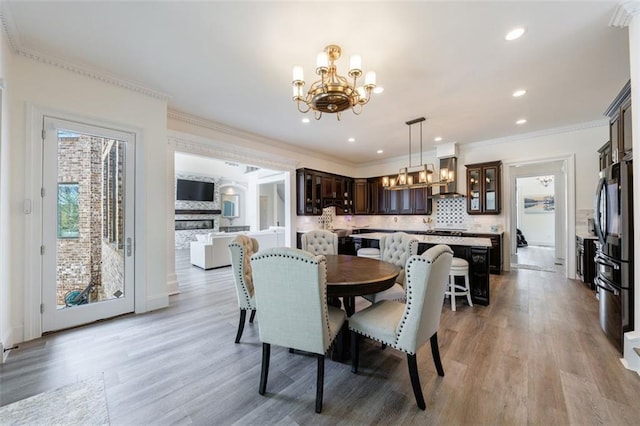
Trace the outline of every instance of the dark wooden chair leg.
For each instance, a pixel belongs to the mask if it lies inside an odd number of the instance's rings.
[[[408,365],[411,382],[414,393],[418,407],[422,410],[425,410],[426,406],[423,396],[420,383],[417,365],[416,356],[414,353],[413,355],[407,354]]]
[[[264,395],[266,391],[266,387],[267,383],[269,366],[270,352],[270,344],[263,343],[262,348],[262,364],[260,380],[259,391],[259,395]]]
[[[437,372],[440,377],[445,375],[441,361],[438,344],[437,337],[437,332],[431,336],[430,341],[432,353],[433,358]]]
[[[351,373],[358,373],[359,361],[359,334],[351,330],[351,356],[352,364]]]
[[[315,409],[316,413],[321,413],[322,410],[323,396],[324,368],[324,362],[325,358],[324,355],[317,355],[318,360],[317,365],[317,384],[316,401],[316,405]]]
[[[246,314],[246,310],[240,309],[240,316],[237,333],[235,341],[235,343],[239,343],[240,340],[243,333],[244,326],[245,324]]]
[[[256,310],[255,309],[251,311],[251,313],[249,321],[251,323],[255,322],[254,321],[254,319],[256,314]]]

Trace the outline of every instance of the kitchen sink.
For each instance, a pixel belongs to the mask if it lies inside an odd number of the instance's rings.
[[[351,231],[347,229],[333,229],[332,232],[336,233],[339,238],[344,237],[345,237],[351,234]]]

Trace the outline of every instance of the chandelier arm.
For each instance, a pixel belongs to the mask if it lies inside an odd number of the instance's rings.
[[[363,109],[361,104],[357,104],[352,107],[353,114],[354,113],[356,115],[360,115]],[[358,107],[360,108],[357,108]]]
[[[299,112],[304,113],[306,113],[311,109],[310,105],[305,102],[305,103],[307,106],[307,107],[304,111],[300,106],[301,102],[299,99],[297,102],[297,105]],[[302,102],[304,102],[303,100]]]
[[[314,117],[316,120],[320,120],[322,116],[322,112],[315,110],[314,111]]]

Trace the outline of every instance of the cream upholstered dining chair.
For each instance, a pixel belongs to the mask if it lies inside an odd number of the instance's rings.
[[[301,238],[301,249],[317,255],[323,254],[338,255],[338,238],[336,233],[325,230],[312,230],[304,233]]]
[[[418,239],[403,232],[397,232],[381,237],[379,241],[380,251],[380,260],[391,263],[402,268],[396,280],[396,283],[390,288],[381,292],[370,295],[362,296],[374,304],[381,300],[391,300],[404,301],[406,297],[404,268],[406,263],[410,256],[417,254],[418,246]]]
[[[445,245],[438,245],[428,250],[420,256],[414,255],[409,258],[406,267],[407,299],[406,303],[384,300],[356,313],[349,318],[349,327],[351,334],[352,373],[357,373],[359,361],[359,346],[358,339],[360,335],[370,338],[406,353],[412,386],[418,407],[424,411],[426,407],[421,389],[415,352],[429,339],[436,369],[439,376],[445,376],[440,357],[437,339],[437,335],[443,304],[448,275],[453,256],[451,248]]]
[[[251,260],[254,276],[255,295],[260,337],[262,343],[262,365],[259,389],[259,394],[265,395],[269,368],[271,345],[276,345],[307,352],[317,357],[316,412],[320,413],[322,409],[324,372],[324,356],[344,323],[346,316],[345,312],[327,304],[326,287],[326,257],[293,248],[282,247],[265,250],[252,256]]]
[[[246,311],[251,310],[249,322],[252,324],[256,313],[256,308],[254,298],[254,290],[251,265],[250,260],[251,256],[259,250],[259,245],[257,240],[243,235],[237,235],[228,245],[228,249],[230,253],[233,274],[240,313],[240,317],[236,336],[235,343],[239,343],[242,336],[244,327],[246,320]]]

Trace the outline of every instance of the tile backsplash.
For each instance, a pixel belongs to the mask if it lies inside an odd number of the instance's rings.
[[[437,206],[436,211],[435,228],[466,229],[467,225],[466,200],[465,198],[444,198],[442,199],[436,199]]]

